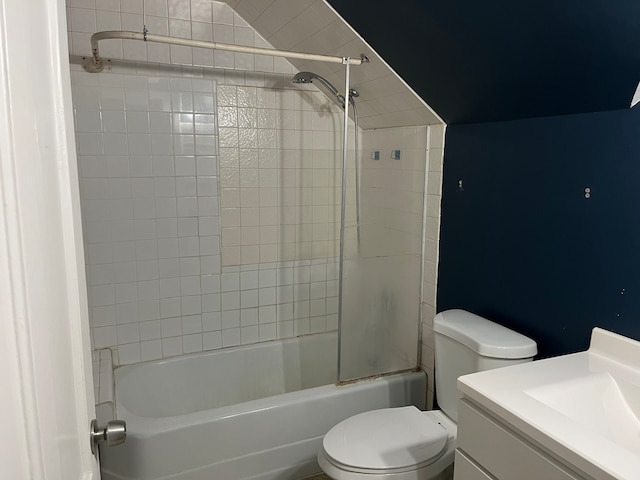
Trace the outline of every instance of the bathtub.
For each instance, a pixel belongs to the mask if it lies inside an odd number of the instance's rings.
[[[371,409],[412,404],[424,409],[426,378],[423,372],[402,373],[340,386],[335,386],[337,337],[334,332],[230,348],[117,368],[115,374],[116,416],[127,421],[127,441],[121,446],[101,449],[102,478],[106,480],[169,480],[273,480],[296,479],[319,472],[316,457],[323,436],[333,425],[350,416]]]

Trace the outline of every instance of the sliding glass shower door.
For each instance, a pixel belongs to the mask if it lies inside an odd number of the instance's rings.
[[[423,207],[425,178],[425,148],[426,128],[412,127],[363,131],[360,165],[359,216],[356,207],[355,188],[349,188],[346,206],[346,222],[342,277],[339,381],[345,381],[416,368],[418,363],[420,296],[421,292]],[[371,152],[378,152],[379,160],[372,159]],[[356,224],[356,217],[360,216],[360,229]],[[355,171],[348,183],[355,182]],[[392,148],[394,153],[399,159],[392,158]]]

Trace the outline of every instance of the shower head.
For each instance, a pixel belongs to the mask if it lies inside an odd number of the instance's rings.
[[[306,84],[313,83],[315,79],[320,82],[334,96],[338,96],[339,94],[338,90],[327,80],[320,76],[314,73],[305,71],[304,72],[300,72],[295,75],[292,80],[293,83],[302,84]]]
[[[316,81],[320,84],[330,93],[330,97],[344,109],[345,99],[344,95],[340,94],[336,87],[327,80],[319,75],[312,72],[304,71],[303,72],[299,72],[292,78],[292,83],[299,84],[310,84]],[[349,100],[352,105],[353,103],[353,97],[359,96],[358,92],[353,89],[349,89]]]

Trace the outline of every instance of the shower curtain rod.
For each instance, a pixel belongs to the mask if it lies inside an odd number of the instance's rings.
[[[149,34],[145,26],[143,32],[125,31],[105,31],[94,33],[91,37],[92,58],[84,63],[85,70],[92,73],[97,73],[103,70],[104,66],[99,53],[98,43],[100,40],[117,39],[137,40],[183,46],[229,51],[243,53],[267,55],[279,57],[335,63],[357,65],[370,62],[368,58],[364,53],[359,58],[355,58],[286,51],[262,48],[227,44]]]

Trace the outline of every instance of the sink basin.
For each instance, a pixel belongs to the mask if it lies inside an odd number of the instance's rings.
[[[640,422],[638,418],[640,411],[640,390],[638,386],[623,382],[618,383],[610,373],[595,373],[592,374],[531,389],[524,392],[531,397],[581,425],[594,433],[601,435],[634,453],[640,455]]]
[[[640,480],[640,342],[594,327],[589,350],[581,352],[463,376],[458,379],[458,387],[463,395],[490,412],[501,421],[555,458],[587,478],[599,480]]]

